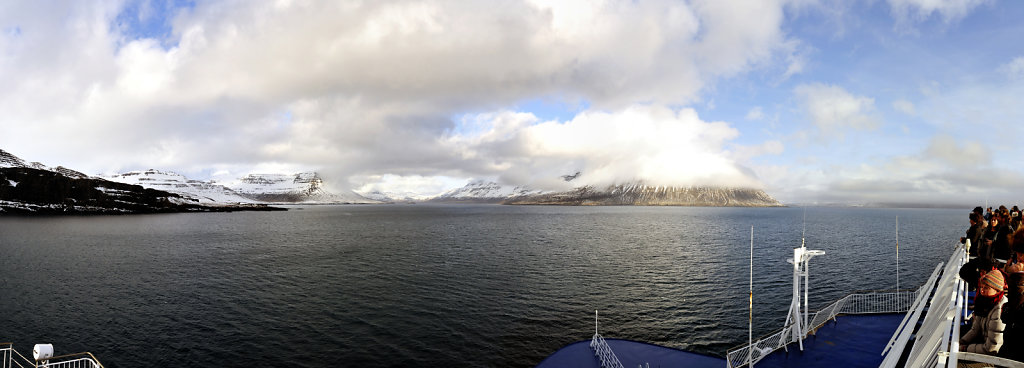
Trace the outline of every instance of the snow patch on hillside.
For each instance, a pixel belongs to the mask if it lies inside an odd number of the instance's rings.
[[[189,179],[182,175],[172,172],[165,172],[151,169],[144,171],[134,171],[106,177],[107,180],[129,184],[139,185],[143,187],[175,193],[204,205],[251,203],[259,202],[243,196],[228,188],[211,181],[207,182]]]
[[[251,198],[269,202],[282,203],[344,204],[359,204],[380,203],[378,201],[364,197],[352,191],[344,191],[340,193],[334,193],[327,191],[322,178],[315,171],[295,174],[251,174],[225,185],[243,195]]]
[[[545,191],[538,190],[520,186],[509,186],[481,180],[476,180],[469,183],[463,187],[450,190],[430,200],[444,202],[490,201],[495,202],[515,197],[540,194],[545,193]]]

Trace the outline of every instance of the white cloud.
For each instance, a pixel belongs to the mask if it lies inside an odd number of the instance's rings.
[[[441,176],[422,176],[418,175],[404,176],[388,175],[375,176],[360,178],[356,178],[357,181],[368,183],[356,189],[356,192],[365,193],[376,191],[387,192],[405,195],[432,196],[438,195],[448,190],[464,186],[467,182],[466,180]]]
[[[770,140],[758,145],[738,147],[732,156],[737,162],[746,162],[756,157],[768,155],[778,155],[784,152],[785,146],[781,141],[775,140]]]
[[[938,135],[927,139],[923,148],[905,155],[882,156],[863,162],[784,166],[773,165],[757,168],[758,175],[771,184],[767,190],[782,201],[803,201],[812,203],[910,204],[972,206],[989,197],[994,203],[1014,204],[1019,196],[1018,188],[1024,184],[1024,176],[1018,172],[998,168],[993,160],[993,155],[982,142],[968,138],[957,139],[947,135]]]
[[[1024,79],[1024,56],[1016,58],[1009,62],[1001,66],[1000,66],[999,70],[1010,78],[1014,80]]]
[[[894,109],[903,113],[911,116],[916,115],[916,110],[914,104],[906,100],[900,100],[892,101],[892,105]]]
[[[922,21],[930,17],[934,14],[940,15],[946,23],[960,20],[977,7],[990,2],[989,0],[888,0],[891,9],[898,21],[904,23],[909,22]]]
[[[968,141],[962,145],[958,144],[953,137],[946,135],[941,135],[933,137],[928,146],[922,154],[923,158],[940,163],[942,167],[948,167],[958,169],[968,169],[974,167],[986,167],[992,164],[991,156],[988,150],[982,143],[975,141]]]
[[[579,171],[583,174],[572,183],[576,185],[604,185],[639,180],[655,185],[710,185],[759,187],[760,183],[730,157],[725,145],[737,137],[738,131],[723,122],[703,122],[692,109],[675,110],[655,105],[634,105],[622,110],[611,112],[586,111],[567,122],[550,121],[527,126],[507,120],[532,120],[527,116],[511,113],[487,114],[482,117],[493,122],[494,129],[484,129],[480,134],[451,137],[449,143],[467,156],[480,160],[479,164],[493,169],[505,183],[551,189],[564,189],[567,184],[558,177]],[[775,142],[748,151],[776,152],[781,149],[781,143]],[[508,125],[520,127],[509,134],[493,134]]]
[[[759,106],[755,106],[755,107],[749,110],[745,117],[748,120],[761,120],[764,118],[764,114],[761,107]]]
[[[265,163],[321,169],[338,177],[366,178],[384,175],[474,177],[532,158],[510,156],[504,152],[533,153],[513,146],[488,146],[508,163],[474,157],[445,139],[463,123],[451,119],[468,111],[495,111],[533,97],[554,95],[587,102],[592,108],[619,111],[637,102],[677,106],[697,101],[707,84],[782,60],[792,60],[793,47],[782,28],[787,1],[753,1],[741,6],[713,1],[485,1],[447,2],[426,0],[379,2],[197,2],[193,8],[173,12],[171,40],[133,39],[117,20],[125,4],[13,5],[0,14],[0,26],[21,30],[0,35],[0,78],[6,82],[0,96],[1,147],[27,158],[74,167],[90,173],[157,166],[192,173],[215,168],[233,173]],[[146,18],[147,8],[128,15]],[[510,131],[541,129],[516,126]]]
[[[838,86],[814,83],[799,85],[793,91],[801,102],[812,122],[826,135],[842,135],[845,130],[849,128],[861,130],[875,129],[880,123],[874,115],[874,99],[868,97],[852,95],[844,89]]]

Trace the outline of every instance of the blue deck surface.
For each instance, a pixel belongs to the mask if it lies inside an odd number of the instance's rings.
[[[800,351],[798,345],[790,344],[788,353],[784,350],[778,350],[757,363],[754,367],[877,367],[882,361],[881,353],[903,318],[905,314],[880,314],[878,315],[849,315],[837,317],[836,322],[828,322],[815,333],[804,340],[804,351]]]
[[[706,367],[721,368],[725,367],[725,359],[688,352],[671,348],[634,341],[615,339],[605,339],[608,344],[625,367],[636,367],[640,365],[655,367],[686,367],[701,368]],[[571,344],[562,348],[537,365],[538,368],[600,368],[600,363],[589,346],[590,340],[586,340]]]
[[[888,342],[905,314],[880,314],[876,315],[847,315],[837,317],[836,322],[828,322],[813,335],[804,340],[804,351],[800,351],[798,345],[790,344],[788,353],[781,349],[769,355],[753,366],[761,367],[877,367],[882,361],[881,351]],[[693,353],[665,347],[627,340],[605,339],[624,366],[628,368],[649,363],[651,367],[725,367],[725,359]],[[558,367],[581,368],[600,367],[600,363],[590,348],[589,340],[574,343],[564,347],[547,358],[537,366],[541,368]]]

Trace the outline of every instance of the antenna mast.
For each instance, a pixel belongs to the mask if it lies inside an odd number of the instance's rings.
[[[752,289],[753,267],[753,239],[754,227],[751,226],[750,255],[750,270],[749,293],[749,302],[748,333],[748,367],[753,368],[752,354],[753,356],[752,331]]]
[[[899,233],[898,214],[896,217],[896,287],[897,293],[899,290]]]

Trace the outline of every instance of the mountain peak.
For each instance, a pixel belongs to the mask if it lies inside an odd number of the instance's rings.
[[[28,167],[26,163],[20,158],[1,149],[0,150],[0,167]]]
[[[325,189],[324,180],[315,172],[303,172],[294,174],[250,174],[227,185],[241,194],[255,200],[268,202],[307,203],[377,203],[378,201],[364,197],[352,191],[346,191],[339,194],[330,192]]]

